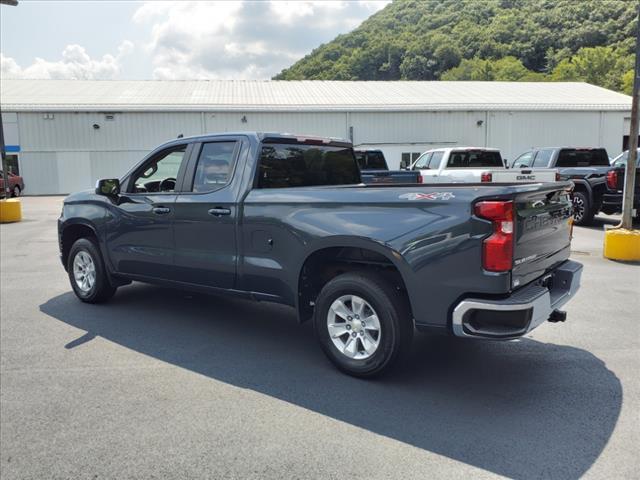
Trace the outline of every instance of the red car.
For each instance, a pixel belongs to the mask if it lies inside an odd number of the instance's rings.
[[[17,197],[21,194],[24,189],[24,185],[23,178],[19,176],[12,173],[8,173],[9,183],[11,190],[11,197]],[[2,171],[0,169],[0,196],[4,196],[4,183]]]

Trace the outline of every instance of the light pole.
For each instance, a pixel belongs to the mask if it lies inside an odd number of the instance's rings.
[[[6,160],[6,155],[4,137],[3,125],[2,118],[2,113],[0,109],[0,142],[1,158],[2,174],[4,191],[4,195],[5,199],[9,199],[11,190],[8,177],[8,166]],[[13,6],[18,6],[18,0],[0,0],[0,4],[8,5]]]
[[[640,89],[640,5],[638,11],[636,47],[635,54],[635,63],[634,80],[632,98],[631,123],[629,141],[629,151],[625,174],[625,181],[623,193],[623,210],[621,228],[632,230],[632,218],[634,199],[635,177],[637,162],[638,134],[639,122],[638,113]]]

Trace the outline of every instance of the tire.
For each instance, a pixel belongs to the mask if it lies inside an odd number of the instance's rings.
[[[573,202],[573,208],[574,224],[580,226],[589,225],[592,223],[595,213],[587,195],[581,191],[573,192],[572,204]]]
[[[16,198],[20,196],[21,190],[19,186],[17,184],[12,190],[11,196],[14,198]]]
[[[116,291],[116,287],[112,286],[109,280],[100,251],[95,242],[87,238],[81,238],[74,243],[70,250],[67,265],[67,270],[70,282],[76,296],[82,301],[88,303],[100,303],[105,301],[112,297]]]
[[[408,301],[391,283],[382,276],[369,272],[351,272],[337,276],[325,285],[317,298],[314,316],[314,329],[322,349],[332,363],[343,372],[355,377],[366,378],[377,376],[389,370],[401,355],[408,352],[413,335],[413,324]],[[374,317],[378,319],[377,326]]]

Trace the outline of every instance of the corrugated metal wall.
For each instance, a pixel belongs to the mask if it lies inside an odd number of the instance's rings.
[[[58,113],[46,115],[42,113],[18,113],[18,121],[21,149],[19,157],[20,171],[26,182],[26,194],[42,194],[65,193],[92,187],[97,179],[120,176],[154,147],[181,134],[186,136],[208,132],[251,131],[285,132],[349,138],[351,126],[354,144],[384,150],[390,168],[399,168],[402,152],[420,152],[440,146],[468,145],[500,147],[504,157],[511,159],[532,146],[574,145],[604,146],[612,156],[621,151],[625,112],[443,112],[422,112],[312,113],[308,112],[166,113],[116,113],[111,121],[102,113]]]
[[[227,113],[204,113],[206,132],[212,132],[251,131],[289,133],[348,138],[347,117],[346,113],[299,113],[295,112],[253,113]]]

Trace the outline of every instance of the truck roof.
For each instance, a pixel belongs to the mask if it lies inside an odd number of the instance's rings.
[[[247,131],[239,131],[235,132],[230,132],[210,133],[177,138],[167,142],[162,146],[187,141],[205,141],[219,137],[234,136],[246,136],[253,137],[256,141],[268,143],[303,143],[333,146],[348,147],[352,147],[352,143],[346,139],[331,137],[323,137],[312,135],[285,133],[269,132]]]
[[[458,147],[449,147],[430,149],[424,152],[425,153],[429,152],[442,151],[446,152],[457,151],[484,151],[499,152],[499,149],[496,148],[486,147],[460,146]]]

